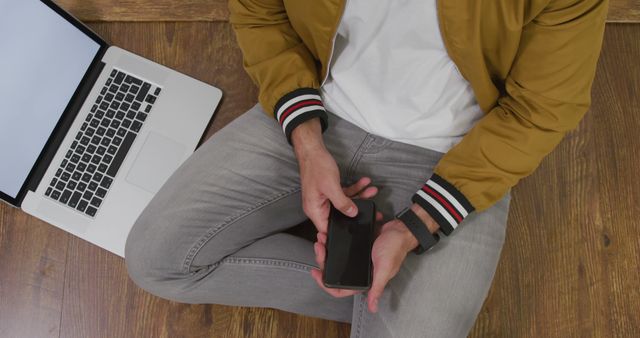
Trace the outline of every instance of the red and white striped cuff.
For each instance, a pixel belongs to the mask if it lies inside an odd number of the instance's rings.
[[[469,214],[475,210],[471,203],[466,199],[464,195],[448,182],[436,174],[433,174],[431,178],[412,196],[412,201],[418,204],[429,213],[432,218],[440,225],[440,229],[447,237]]]
[[[319,91],[313,88],[301,88],[293,91],[282,97],[276,104],[274,109],[275,113],[275,117],[281,126],[290,145],[291,143],[291,134],[294,128],[303,122],[315,117],[319,117],[321,122],[322,132],[324,132],[328,126],[328,118]]]

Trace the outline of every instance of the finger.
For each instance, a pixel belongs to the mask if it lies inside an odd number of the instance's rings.
[[[326,254],[324,245],[320,244],[319,242],[315,242],[314,245],[314,251],[316,255],[316,262],[318,263],[320,270],[324,269],[324,265],[325,259]]]
[[[358,198],[364,199],[368,199],[374,197],[378,192],[378,188],[374,186],[369,186],[357,195]]]
[[[384,290],[384,288],[389,280],[389,273],[383,268],[377,268],[374,263],[373,280],[372,285],[368,292],[367,300],[368,306],[370,312],[374,313],[378,311],[378,301]]]
[[[365,188],[371,183],[371,179],[368,177],[361,177],[356,183],[344,188],[343,189],[344,194],[350,197],[355,197],[359,192]]]
[[[350,296],[363,292],[363,291],[358,290],[340,289],[328,288],[323,284],[322,279],[322,271],[317,269],[312,269],[311,274],[313,278],[316,282],[323,290],[329,294],[334,297],[339,298]]]
[[[326,233],[317,232],[317,239],[321,244],[326,245],[326,241],[327,237]]]
[[[350,217],[354,217],[357,215],[358,211],[357,207],[353,201],[348,197],[344,193],[341,188],[332,187],[328,192],[327,196],[335,208],[344,214]]]
[[[377,211],[376,214],[376,221],[380,222],[381,221],[383,220],[383,214],[379,211]]]

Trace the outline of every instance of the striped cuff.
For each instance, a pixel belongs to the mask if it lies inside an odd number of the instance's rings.
[[[475,210],[469,201],[465,198],[463,194],[452,185],[438,175],[434,174],[412,197],[412,201],[418,204],[429,213],[432,218],[440,225],[440,229],[447,237],[460,224],[467,215]]]
[[[275,105],[275,116],[281,126],[290,145],[292,145],[291,138],[291,134],[295,127],[303,122],[315,117],[319,117],[321,122],[322,132],[326,130],[328,126],[328,118],[318,90],[311,88],[301,88],[293,91],[282,97]]]

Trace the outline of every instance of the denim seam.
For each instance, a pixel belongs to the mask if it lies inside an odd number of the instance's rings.
[[[202,247],[212,238],[221,231],[227,228],[231,224],[270,204],[300,191],[301,187],[297,187],[277,194],[270,198],[265,199],[246,209],[241,210],[237,213],[228,217],[225,221],[209,229],[205,235],[190,249],[183,264],[183,269],[185,273],[190,273],[191,264],[194,258]]]
[[[358,316],[356,331],[355,337],[361,337],[361,330],[362,324],[363,318],[362,320],[363,314],[363,304],[364,300],[362,298],[359,302],[358,300]]]
[[[280,259],[266,258],[238,257],[230,257],[225,258],[218,262],[213,265],[212,268],[216,267],[223,263],[240,264],[245,265],[258,265],[275,266],[282,267],[291,268],[298,271],[307,272],[316,267],[307,264],[294,261]]]
[[[351,160],[348,168],[346,174],[348,180],[351,180],[354,172],[364,153],[364,151],[373,140],[368,132],[367,134],[361,143],[356,150]]]

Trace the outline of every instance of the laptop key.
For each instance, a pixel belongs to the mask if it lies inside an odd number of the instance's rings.
[[[88,205],[88,202],[86,200],[82,200],[78,203],[77,210],[81,211],[79,212],[84,212],[86,209]]]
[[[85,131],[87,129],[88,125],[88,123],[84,122],[86,123],[83,123],[81,127],[81,131]]]
[[[134,141],[136,136],[133,132],[129,132],[125,137],[123,142],[114,158],[114,159],[107,171],[107,175],[112,176],[110,177],[115,177],[130,148]],[[116,137],[113,142],[115,142]]]
[[[130,89],[130,92],[135,95],[136,94],[137,94],[140,88],[139,86],[133,85],[132,85]]]
[[[72,179],[77,181],[81,179],[82,174],[78,172],[74,172],[71,176]]]
[[[143,101],[148,93],[148,92],[151,87],[152,86],[148,83],[144,83],[141,88],[136,97],[136,101]]]
[[[117,136],[115,138],[114,136],[113,143],[115,146],[119,146],[121,144],[122,140],[123,139]]]
[[[65,204],[69,201],[69,199],[71,196],[71,191],[69,190],[64,190],[64,191],[60,197],[59,201]]]
[[[112,137],[116,134],[116,130],[112,128],[109,128],[106,133],[106,134],[108,137]],[[113,128],[113,124],[112,122],[112,126]],[[116,122],[118,121],[113,121]]]
[[[90,185],[89,181],[91,180],[91,175],[88,173],[84,173],[86,174],[83,174],[81,178],[82,182],[89,183]]]
[[[100,182],[103,178],[104,177],[102,173],[98,172],[96,172],[93,177],[93,180],[97,182]]]
[[[135,102],[131,104],[133,105],[131,106],[133,110],[137,110],[136,111],[140,109],[141,105],[139,102]]]
[[[69,181],[67,185],[67,188],[71,190],[75,190],[76,186],[77,186],[77,182],[75,181]]]
[[[121,72],[118,72],[114,79],[114,83],[119,84],[121,84],[123,81],[125,77],[125,74]]]
[[[50,184],[50,186],[54,187],[57,183],[58,181],[58,179],[57,178],[53,178]]]
[[[49,197],[51,194],[53,190],[51,187],[48,187],[45,193],[45,196]]]
[[[97,154],[93,156],[91,160],[92,163],[97,165],[98,164],[101,162],[101,157]]]
[[[90,204],[95,207],[96,207],[96,208],[100,206],[102,201],[100,198],[96,197],[95,197],[91,200]]]
[[[95,182],[93,181],[88,184],[88,190],[90,191],[94,191],[98,188],[98,184]]]
[[[70,160],[71,162],[75,164],[79,162],[80,158],[80,156],[76,154],[73,154],[73,155]]]
[[[75,208],[80,199],[81,195],[79,192],[74,192],[68,204],[70,207]]]
[[[124,93],[120,92],[117,92],[115,96],[116,100],[121,101],[125,98],[125,97]],[[124,92],[124,89],[120,89],[123,90]]]
[[[158,96],[160,94],[161,90],[162,89],[158,87],[158,88],[155,89],[154,94],[156,96]]]
[[[116,114],[115,110],[109,109],[106,114],[106,117],[111,118],[113,118]]]
[[[127,130],[126,130],[123,122],[123,128],[118,129],[117,134],[118,136],[123,137],[126,135]]]
[[[147,114],[143,112],[139,112],[136,117],[137,120],[144,121],[146,120]]]
[[[125,112],[121,110],[119,111],[118,111],[115,117],[115,118],[119,120],[123,120],[125,116]]]
[[[105,151],[106,153],[106,148],[102,146],[98,147],[98,148],[96,152],[99,155],[104,155]]]
[[[77,186],[77,189],[76,190],[80,192],[84,192],[86,190],[87,186],[87,184],[83,182],[79,182]]]
[[[113,181],[110,177],[106,176],[105,176],[102,181],[100,185],[102,187],[106,189],[109,189]]]
[[[150,112],[152,107],[151,105],[147,105],[145,109],[145,112],[148,113]]]
[[[145,100],[147,103],[154,104],[156,100],[156,97],[152,95],[148,95]]]
[[[92,217],[94,217],[97,212],[97,209],[91,206],[89,206],[88,208],[87,206],[86,214],[87,214]]]
[[[103,162],[108,164],[109,163],[110,163],[113,158],[112,156],[107,154],[107,156],[106,154],[103,158]]]
[[[88,153],[87,153],[82,156],[82,161],[84,162],[88,162],[90,161],[92,156]]]
[[[90,200],[93,198],[93,193],[89,191],[85,191],[82,197],[83,199]]]
[[[62,190],[66,187],[65,186],[64,182],[60,181],[55,185],[55,188],[58,190]]]
[[[123,119],[122,126],[124,128],[129,128],[132,122],[133,121],[129,119],[125,119],[124,121]]]
[[[78,163],[77,169],[79,170],[77,171],[85,171],[86,167],[86,164],[81,162],[82,163]]]
[[[134,121],[131,127],[131,130],[135,132],[139,132],[142,126],[142,123],[136,120],[137,121]]]
[[[109,87],[109,92],[114,93],[116,93],[118,90],[118,86],[117,86],[114,84]]]
[[[55,177],[60,177],[63,171],[61,170],[63,169],[58,169],[56,172]]]
[[[101,197],[99,198],[104,198],[107,192],[106,190],[102,188],[98,188],[98,190],[96,192],[96,196]]]
[[[117,73],[118,71],[115,69],[114,68],[110,74],[110,77],[114,77]]]
[[[102,145],[106,147],[107,145],[108,147],[111,141],[111,139],[107,137],[106,137],[102,139],[101,144]]]
[[[59,191],[55,190],[51,193],[51,198],[52,198],[56,200],[58,200],[60,197],[61,193]]]
[[[103,163],[101,163],[98,168],[98,171],[102,173],[106,173],[106,172],[108,169],[107,164]]]
[[[67,172],[63,172],[60,179],[65,182],[66,182],[71,178],[71,174]]]
[[[132,94],[127,94],[124,100],[124,101],[128,103],[132,103],[135,98],[136,97]]]

